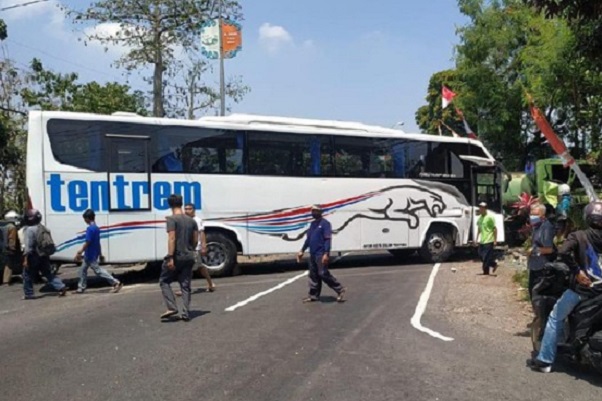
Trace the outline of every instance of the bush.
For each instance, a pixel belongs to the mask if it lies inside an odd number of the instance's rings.
[[[513,276],[513,280],[516,284],[520,285],[520,287],[524,289],[528,289],[528,279],[529,275],[528,270],[521,270],[516,272]],[[528,291],[524,291],[522,297],[521,297],[523,301],[529,301],[529,296]]]

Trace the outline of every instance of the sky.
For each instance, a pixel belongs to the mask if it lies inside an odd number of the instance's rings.
[[[353,121],[390,127],[402,121],[404,132],[418,132],[414,112],[424,104],[429,78],[434,72],[453,67],[454,47],[458,42],[455,29],[467,22],[460,13],[455,0],[381,0],[377,2],[354,0],[240,0],[243,10],[243,49],[234,59],[225,61],[226,77],[240,76],[252,90],[241,103],[229,105],[233,112],[292,117]],[[27,66],[34,57],[41,59],[45,66],[59,72],[77,72],[82,81],[126,81],[136,89],[150,90],[138,76],[128,77],[110,64],[125,50],[113,47],[106,51],[101,45],[82,41],[85,30],[110,31],[112,26],[74,27],[56,5],[61,3],[73,8],[83,9],[91,2],[84,0],[52,0],[47,2],[0,12],[0,17],[7,23],[9,36],[4,45],[4,53],[22,67]],[[26,2],[32,0],[0,0],[0,8]],[[219,77],[213,73],[207,80],[217,86]]]

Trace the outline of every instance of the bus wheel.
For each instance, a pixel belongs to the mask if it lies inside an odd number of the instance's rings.
[[[424,242],[419,252],[421,257],[428,263],[436,263],[443,262],[449,258],[453,252],[454,246],[452,234],[448,228],[441,226],[433,226],[428,231]]]
[[[237,261],[237,254],[236,247],[232,240],[225,235],[219,232],[207,232],[207,255],[203,257],[202,261],[207,268],[211,276],[217,277],[222,276],[228,276],[232,274]]]

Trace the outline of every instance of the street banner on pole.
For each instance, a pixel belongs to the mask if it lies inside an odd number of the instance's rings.
[[[223,57],[226,59],[234,58],[238,52],[242,49],[242,30],[240,24],[229,20],[223,20],[222,23],[222,37],[221,35],[223,50]]]
[[[223,59],[229,59],[234,58],[238,52],[242,49],[242,36],[240,24],[233,21],[226,20],[222,20],[221,25],[221,36],[220,33],[220,19],[214,19],[205,22],[202,26],[201,31],[201,51],[204,56],[210,59],[220,59],[220,49],[223,49]]]

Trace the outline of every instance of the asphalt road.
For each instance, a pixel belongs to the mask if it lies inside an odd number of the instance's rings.
[[[446,343],[411,327],[410,321],[433,266],[410,263],[401,266],[390,257],[367,258],[351,258],[333,272],[349,290],[347,303],[336,304],[333,292],[325,287],[321,303],[304,304],[300,301],[307,291],[305,277],[230,312],[225,309],[302,273],[294,264],[281,263],[252,267],[245,275],[217,280],[218,290],[214,293],[196,292],[193,296],[192,322],[160,323],[159,316],[165,309],[156,283],[130,279],[120,294],[110,294],[107,287],[97,287],[82,296],[71,295],[61,299],[49,293],[36,301],[20,301],[20,286],[0,289],[0,400],[316,400],[592,400],[602,397],[602,390],[597,376],[572,370],[546,375],[532,373],[525,368],[525,350],[507,349],[499,338],[486,342],[472,337],[441,313],[442,291],[454,290],[445,286],[445,275],[438,276],[422,324],[455,340]],[[201,289],[205,283],[196,279],[194,288]]]

